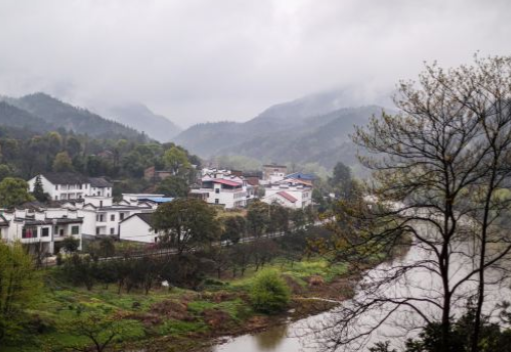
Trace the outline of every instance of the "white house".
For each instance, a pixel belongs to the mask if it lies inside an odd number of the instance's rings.
[[[25,210],[3,211],[0,216],[0,239],[8,243],[19,241],[23,244],[27,245],[33,250],[38,250],[42,253],[56,254],[60,248],[60,242],[70,236],[80,240],[80,248],[83,220],[76,211],[64,209],[47,209],[39,211],[24,209]]]
[[[203,179],[201,188],[200,189],[201,192],[207,193],[206,201],[211,204],[222,205],[227,209],[245,207],[247,204],[247,193],[242,180],[237,181],[221,178],[223,179]]]
[[[249,201],[257,197],[257,191],[259,184],[247,182],[245,178],[241,176],[241,172],[234,173],[229,170],[220,170],[209,168],[202,170],[201,187],[198,189],[193,189],[190,193],[191,196],[205,200],[207,203],[221,205],[228,209],[246,207]]]
[[[149,213],[154,212],[157,207],[155,203],[140,202],[135,205],[125,201],[118,203],[113,203],[112,198],[98,197],[85,197],[83,203],[77,203],[73,205],[63,205],[69,206],[76,210],[83,219],[83,235],[88,237],[97,236],[119,236],[119,225],[121,221],[136,213]]]
[[[90,178],[76,173],[68,172],[64,172],[60,173],[43,173],[33,178],[28,181],[30,191],[33,192],[37,178],[40,177],[44,192],[49,194],[52,200],[56,201],[65,200],[71,200],[82,199],[86,196],[99,196],[108,197],[112,196],[112,184],[103,178]]]
[[[139,242],[146,243],[156,243],[159,241],[160,235],[158,232],[153,229],[152,216],[154,215],[151,213],[135,213],[127,218],[120,222],[120,239],[122,240]]]
[[[269,185],[265,189],[265,197],[261,200],[269,204],[276,202],[287,207],[297,209],[303,208],[312,205],[312,192],[313,188],[311,182],[298,179],[285,179]]]

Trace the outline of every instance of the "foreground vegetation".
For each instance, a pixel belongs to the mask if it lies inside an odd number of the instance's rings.
[[[102,351],[101,344],[110,341],[106,346],[133,346],[151,344],[166,346],[167,351],[197,348],[209,338],[229,334],[236,334],[265,328],[276,321],[274,317],[270,318],[268,314],[275,314],[292,307],[297,309],[295,316],[300,317],[326,308],[324,304],[302,299],[306,297],[319,296],[337,299],[351,296],[353,291],[347,280],[348,266],[340,264],[332,266],[326,259],[312,258],[296,262],[279,256],[259,272],[253,266],[248,269],[243,277],[232,278],[230,274],[218,279],[205,278],[201,290],[173,288],[158,285],[147,295],[143,289],[134,289],[129,293],[118,293],[117,287],[97,285],[89,290],[85,287],[71,285],[63,279],[60,269],[51,269],[44,274],[45,286],[36,305],[27,312],[27,319],[19,333],[8,342],[11,347],[4,347],[4,351],[50,351],[87,350]],[[263,300],[255,298],[261,291],[260,278],[269,275],[279,282],[283,295],[276,310],[274,302],[269,304]]]

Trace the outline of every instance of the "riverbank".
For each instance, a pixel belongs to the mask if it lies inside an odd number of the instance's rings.
[[[355,293],[354,289],[361,278],[364,271],[374,265],[367,265],[365,269],[355,271],[346,264],[339,264],[333,265],[323,260],[310,260],[297,263],[275,263],[269,266],[280,271],[292,291],[292,298],[287,311],[279,315],[267,315],[259,314],[250,309],[250,313],[244,319],[233,324],[229,319],[217,321],[216,327],[213,321],[208,321],[210,329],[199,332],[195,331],[182,335],[166,336],[124,345],[125,350],[141,352],[171,352],[176,351],[199,352],[210,352],[212,347],[220,344],[233,337],[248,334],[255,334],[279,326],[331,310],[341,302],[351,298]],[[230,281],[229,286],[236,291],[241,290],[241,296],[247,308],[251,306],[246,293],[251,283],[251,272],[246,279]]]
[[[341,301],[354,295],[354,287],[361,273],[355,273],[345,264],[331,265],[323,259],[312,259],[296,262],[283,259],[278,259],[267,266],[280,272],[292,291],[292,298],[288,312],[278,316],[266,316],[253,311],[250,304],[249,291],[256,272],[253,268],[247,271],[243,277],[232,278],[227,275],[219,280],[205,280],[205,285],[199,292],[175,288],[170,290],[161,288],[146,295],[142,292],[125,293],[118,295],[116,287],[94,287],[91,291],[62,284],[49,272],[46,278],[46,287],[40,303],[30,313],[32,318],[16,346],[2,348],[2,351],[65,351],[75,347],[81,348],[93,344],[76,322],[81,310],[91,311],[99,320],[98,326],[105,326],[104,331],[97,331],[98,339],[104,339],[109,333],[108,329],[115,329],[116,337],[110,351],[144,351],[148,352],[171,351],[191,351],[204,350],[222,337],[261,331],[290,319],[297,320],[332,308],[334,303],[310,298],[320,298],[335,301]]]

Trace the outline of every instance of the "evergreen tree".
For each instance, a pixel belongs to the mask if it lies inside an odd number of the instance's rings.
[[[43,187],[41,177],[39,174],[36,178],[34,188],[32,193],[33,195],[36,199],[37,200],[41,202],[46,202],[49,200],[49,196],[46,192],[45,194]]]

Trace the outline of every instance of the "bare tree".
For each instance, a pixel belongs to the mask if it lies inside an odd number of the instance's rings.
[[[504,270],[503,262],[511,250],[511,237],[502,228],[502,220],[508,212],[510,197],[501,193],[507,188],[511,171],[511,57],[493,57],[481,59],[476,58],[474,65],[445,70],[435,65],[427,66],[417,82],[401,82],[395,102],[400,111],[393,116],[383,113],[380,119],[373,118],[369,126],[357,130],[353,140],[377,156],[360,157],[364,165],[374,170],[374,186],[368,186],[366,191],[374,196],[374,204],[368,204],[360,199],[341,202],[334,228],[335,236],[328,248],[336,259],[360,264],[392,252],[406,238],[411,238],[412,248],[422,251],[422,256],[398,261],[391,267],[384,265],[372,282],[361,285],[362,291],[354,300],[340,308],[327,325],[328,334],[322,334],[324,347],[334,349],[360,343],[382,325],[398,315],[401,324],[410,323],[410,312],[424,324],[440,321],[442,332],[439,350],[450,351],[451,320],[457,308],[466,306],[469,301],[476,301],[476,320],[471,338],[473,352],[479,351],[481,317],[486,296],[485,290],[488,270]],[[408,288],[404,290],[395,290],[396,285]]]

